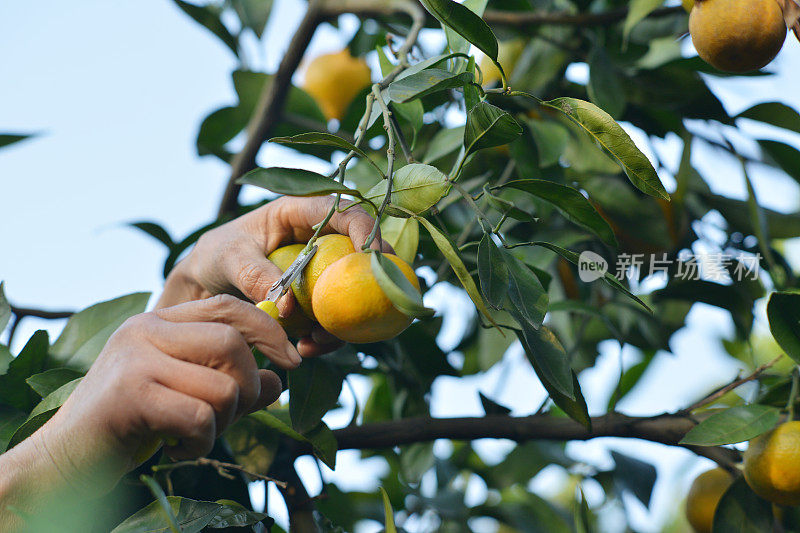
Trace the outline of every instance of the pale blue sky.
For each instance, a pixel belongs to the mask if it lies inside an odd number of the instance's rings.
[[[209,112],[234,100],[229,74],[236,64],[231,54],[203,29],[192,22],[168,0],[42,1],[0,2],[0,132],[41,132],[41,137],[0,150],[0,274],[11,302],[47,308],[78,308],[136,290],[159,291],[164,248],[146,235],[123,227],[124,222],[154,219],[179,238],[213,217],[228,169],[212,158],[198,159],[193,145],[199,121]],[[699,307],[692,314],[691,326],[675,338],[676,357],[660,357],[640,390],[621,406],[632,413],[645,414],[678,407],[707,388],[709,381],[723,382],[736,373],[736,367],[720,353],[717,338],[732,332],[729,320],[719,311]],[[632,502],[637,527],[652,532],[690,481],[685,471],[704,467],[687,452],[644,443],[612,441],[614,447],[657,463],[661,475],[650,514]],[[773,66],[780,76],[713,83],[730,111],[737,112],[756,101],[779,100],[800,108],[799,44],[792,38]],[[442,377],[434,388],[434,414],[441,416],[481,414],[476,389],[495,392],[500,367],[485,375],[460,381]],[[512,349],[506,358],[511,380],[497,398],[522,414],[534,409],[541,399],[542,389],[519,351]],[[273,69],[300,15],[299,0],[275,0],[280,15],[269,27],[269,45],[247,44],[255,67]],[[784,210],[798,206],[798,185],[779,173],[756,171],[757,188],[762,201]],[[742,197],[742,177],[734,164],[721,164],[714,153],[699,150],[694,161],[720,192]],[[610,349],[597,368],[583,373],[582,380],[594,412],[604,405],[617,370],[618,355]],[[373,471],[350,454],[341,454],[335,477],[353,487],[369,480]],[[310,54],[339,49],[343,43],[328,26],[314,38]],[[307,159],[291,158],[288,151],[273,146],[260,157],[263,163],[310,165]],[[606,458],[607,440],[570,446],[575,455]],[[19,332],[16,347],[38,326],[57,332],[62,325],[29,319]],[[657,145],[667,161],[676,162],[678,141],[671,139]],[[483,441],[476,446],[493,458],[509,444]],[[548,484],[562,474],[552,471],[536,479],[532,486],[546,493]],[[316,486],[314,470],[305,464],[312,492]],[[332,425],[348,422],[348,415],[331,415]],[[433,294],[428,298],[440,309],[448,301]],[[785,137],[800,147],[800,136]],[[363,397],[364,383],[355,386]],[[342,402],[352,405],[347,394]]]

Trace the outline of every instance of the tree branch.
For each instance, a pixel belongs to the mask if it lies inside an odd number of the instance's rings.
[[[71,317],[76,312],[67,310],[61,311],[51,311],[34,308],[19,307],[11,305],[11,312],[16,315],[19,319],[27,317],[35,317],[45,319],[63,319]]]
[[[521,442],[532,440],[554,440],[558,441],[587,440],[603,437],[635,438],[677,447],[686,433],[697,424],[689,415],[675,414],[665,414],[653,417],[633,417],[618,413],[611,413],[592,418],[591,432],[574,420],[543,415],[516,417],[501,415],[490,415],[483,417],[445,418],[411,418],[346,427],[334,431],[338,444],[338,449],[384,449],[406,444],[432,441],[440,438],[456,440],[473,440],[485,438],[506,439]],[[718,462],[731,463],[739,460],[739,452],[733,449],[717,447],[686,447]],[[311,453],[311,449],[306,443],[294,442],[294,452],[299,455]]]

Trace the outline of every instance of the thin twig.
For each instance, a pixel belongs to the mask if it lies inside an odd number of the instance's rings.
[[[286,488],[287,484],[284,482],[265,475],[260,474],[250,471],[238,464],[223,462],[216,460],[202,457],[195,460],[156,465],[151,467],[153,472],[166,471],[170,471],[178,468],[194,466],[209,466],[215,469],[219,475],[228,479],[235,479],[235,476],[230,473],[230,470],[237,471],[257,479],[272,482],[276,485],[282,488]]]
[[[368,249],[376,237],[380,224],[381,219],[391,199],[393,184],[393,172],[395,160],[395,153],[396,139],[394,127],[391,118],[391,112],[381,96],[379,83],[372,86],[372,92],[381,109],[384,123],[384,128],[387,134],[387,146],[386,153],[388,162],[386,175],[387,181],[386,189],[383,200],[376,214],[373,227],[366,241],[362,247],[364,250]]]
[[[681,411],[686,413],[690,412],[712,403],[727,393],[735,389],[744,384],[757,379],[768,369],[775,365],[783,356],[782,354],[771,361],[760,366],[749,375],[745,377],[736,379],[730,383],[718,389],[699,401]]]

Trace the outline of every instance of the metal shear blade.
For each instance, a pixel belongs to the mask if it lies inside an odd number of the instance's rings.
[[[317,251],[318,248],[315,244],[311,249],[304,253],[299,254],[298,256],[286,270],[280,278],[273,284],[268,293],[266,300],[275,302],[286,293],[291,285],[300,275],[308,263]]]

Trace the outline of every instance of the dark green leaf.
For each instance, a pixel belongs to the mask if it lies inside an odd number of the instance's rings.
[[[800,133],[800,113],[791,107],[782,103],[776,102],[769,102],[755,105],[739,114],[736,118],[746,118],[766,123],[781,128]]]
[[[123,322],[132,316],[144,311],[151,293],[134,293],[111,300],[93,305],[72,316],[50,350],[51,360],[61,366],[67,366],[82,371],[87,371],[104,346],[111,334],[118,329]]]
[[[47,332],[43,330],[39,330],[30,338],[17,357],[11,361],[5,374],[0,376],[0,402],[27,412],[36,403],[37,398],[26,382],[27,377],[41,372],[46,362],[49,345],[49,338]]]
[[[26,379],[27,384],[41,397],[44,398],[62,386],[69,382],[81,377],[81,373],[68,368],[54,368],[31,376]]]
[[[486,415],[507,415],[511,413],[511,409],[499,404],[486,396],[481,392],[479,392],[479,398],[481,402],[483,408]]]
[[[282,194],[294,196],[323,196],[333,193],[341,193],[361,198],[361,194],[357,190],[351,189],[334,180],[312,171],[292,168],[271,167],[269,168],[258,168],[246,174],[237,180],[237,183],[257,186],[278,194]]]
[[[313,452],[315,456],[331,469],[335,469],[336,456],[338,447],[336,439],[333,433],[330,429],[324,422],[320,422],[315,428],[304,434],[305,438],[312,446]]]
[[[611,451],[616,467],[614,471],[614,481],[623,489],[629,491],[647,507],[649,507],[650,500],[657,475],[655,467],[649,463],[636,459],[615,451]]]
[[[545,381],[560,394],[571,400],[576,400],[576,393],[573,381],[573,375],[567,356],[560,342],[548,328],[542,326],[537,330],[523,322],[520,338],[527,357],[533,365],[537,374],[544,383]]]
[[[273,0],[232,0],[232,4],[238,15],[243,26],[252,30],[260,40],[262,36],[269,18],[273,2]]]
[[[647,17],[650,13],[663,4],[664,0],[632,0],[630,3],[630,7],[623,26],[623,34],[626,41],[631,31],[635,25]]]
[[[503,252],[502,257],[508,269],[509,277],[508,295],[512,303],[521,317],[535,329],[540,327],[546,313],[549,300],[548,296],[537,276],[523,263],[508,252]]]
[[[403,78],[397,79],[388,86],[388,95],[391,100],[400,103],[404,103],[440,91],[462,87],[473,80],[473,74],[465,72],[458,74],[442,69],[430,68]]]
[[[509,285],[509,274],[507,266],[500,251],[489,234],[484,234],[479,244],[477,253],[478,271],[482,294],[493,308],[499,309],[507,294]]]
[[[800,364],[800,293],[776,292],[770,296],[767,307],[767,314],[771,333],[781,347],[796,363]]]
[[[141,222],[131,223],[130,225],[140,230],[154,238],[165,245],[169,249],[175,244],[167,230],[158,224],[151,222],[143,221]]]
[[[434,205],[448,193],[450,186],[446,176],[438,169],[430,165],[414,163],[405,166],[394,172],[390,205],[401,208],[416,214],[420,214],[426,211]],[[363,196],[377,205],[381,204],[385,196],[389,180],[381,180]],[[409,216],[408,214],[395,209],[391,214],[398,216]]]
[[[466,125],[464,135],[464,145],[466,149],[466,155],[482,149],[508,144],[521,135],[523,130],[519,123],[508,113],[485,101],[481,101],[471,108],[467,114]]]
[[[562,97],[543,103],[561,111],[580,127],[621,166],[633,185],[648,195],[669,200],[670,198],[648,158],[641,152],[630,137],[614,119],[605,112],[593,104],[574,98]]]
[[[420,217],[418,219],[430,234],[435,243],[451,267],[478,310],[491,324],[496,325],[496,323],[485,304],[473,279],[460,256],[449,239],[432,224],[424,218]]]
[[[203,6],[199,6],[180,0],[174,0],[178,7],[193,19],[210,31],[216,36],[236,55],[238,55],[238,40],[227,28],[221,20],[221,11],[212,5]]]
[[[712,415],[690,430],[681,440],[680,444],[707,446],[715,446],[733,444],[750,440],[772,429],[778,422],[780,418],[780,410],[776,408],[762,405],[748,405],[732,407]]]
[[[293,428],[301,433],[311,430],[319,424],[323,416],[336,405],[341,391],[344,376],[339,367],[331,363],[326,358],[305,359],[300,366],[295,369],[288,371],[288,386],[290,393],[290,414]]]
[[[767,161],[773,163],[779,167],[791,177],[800,183],[800,151],[789,145],[781,142],[769,140],[757,140],[766,156]]]
[[[504,185],[504,187],[525,191],[546,201],[557,207],[566,218],[576,224],[596,234],[608,245],[616,247],[617,241],[612,228],[604,218],[600,215],[592,204],[576,189],[547,180],[515,180]]]
[[[258,421],[268,427],[297,441],[310,443],[316,456],[332,469],[334,468],[337,448],[336,439],[332,432],[324,422],[320,422],[316,427],[304,434],[298,432],[292,428],[288,410],[263,410],[252,413],[249,417]]]
[[[365,152],[348,141],[336,135],[322,132],[310,132],[287,137],[274,137],[270,139],[270,142],[289,145],[298,144],[302,144],[323,145],[341,149],[348,152],[352,151],[356,153],[359,157],[368,162],[383,176],[383,172],[374,161],[373,162]]]
[[[16,143],[21,141],[36,136],[31,134],[0,134],[0,148]]]
[[[483,19],[466,7],[451,0],[420,0],[424,7],[442,24],[451,28],[491,58],[496,61],[498,56],[498,45],[497,40],[492,31]]]
[[[718,504],[714,516],[712,533],[760,533],[772,531],[772,507],[770,503],[758,497],[748,486],[743,476],[739,476],[723,495]]]
[[[11,439],[9,445],[11,448],[31,435],[54,415],[56,411],[60,408],[80,382],[82,378],[78,378],[62,386],[51,393],[43,399],[33,409],[24,423],[16,430]]]
[[[615,66],[609,58],[603,47],[594,47],[588,61],[590,76],[587,86],[587,92],[591,101],[614,118],[620,117],[625,109],[625,92]],[[656,0],[660,3],[663,0]]]
[[[2,332],[6,327],[12,315],[11,308],[9,303],[5,295],[4,288],[4,282],[0,282],[0,332]]]
[[[167,496],[166,500],[170,510],[174,515],[182,533],[198,533],[211,522],[223,506],[219,503],[199,501],[175,496]],[[158,501],[155,501],[131,516],[115,528],[111,533],[171,533],[170,525]]]
[[[6,405],[0,404],[0,454],[5,451],[13,435],[17,430],[25,421],[28,418],[26,413],[15,408]]]
[[[400,469],[404,482],[415,484],[419,483],[423,475],[434,466],[435,459],[432,442],[425,442],[412,444],[401,448],[400,455]]]
[[[410,317],[423,318],[433,316],[435,311],[424,306],[420,292],[409,281],[395,263],[378,252],[373,252],[371,259],[371,270],[382,291],[398,310]]]
[[[460,149],[463,145],[465,127],[461,126],[462,127],[439,129],[428,144],[426,153],[424,158],[424,162],[431,163],[451,154]]]

